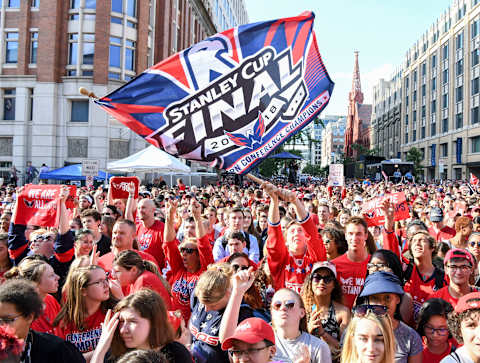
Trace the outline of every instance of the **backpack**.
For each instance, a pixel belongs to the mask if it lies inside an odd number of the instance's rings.
[[[438,291],[440,289],[445,286],[445,275],[444,271],[440,270],[439,269],[435,267],[434,274],[435,281],[433,289],[434,291]],[[404,272],[404,283],[405,283],[410,280],[411,276],[413,272],[414,264],[412,260],[410,260],[409,264],[408,264],[406,269]]]

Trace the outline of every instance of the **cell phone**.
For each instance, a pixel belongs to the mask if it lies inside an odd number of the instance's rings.
[[[313,304],[312,308],[312,312],[316,311],[317,307],[316,304]]]

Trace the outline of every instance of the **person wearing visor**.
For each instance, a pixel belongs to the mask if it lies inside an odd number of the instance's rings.
[[[387,313],[391,320],[395,339],[395,363],[418,363],[422,362],[422,354],[423,350],[422,341],[418,333],[407,325],[401,320],[399,308],[404,292],[399,277],[389,272],[379,271],[367,276],[364,286],[357,300],[357,305],[367,304],[372,305],[380,305],[386,307]]]
[[[454,337],[462,346],[442,359],[440,363],[448,363],[463,362],[467,363],[480,362],[480,292],[474,292],[465,295],[460,298],[455,308],[454,312],[449,314],[448,321],[448,326]]]
[[[433,293],[429,298],[441,298],[450,303],[454,308],[457,304],[459,299],[463,296],[471,292],[478,291],[478,288],[470,285],[470,278],[473,272],[475,264],[474,258],[468,250],[460,249],[452,249],[447,252],[444,260],[445,268],[445,272],[448,277],[449,283],[450,284]]]

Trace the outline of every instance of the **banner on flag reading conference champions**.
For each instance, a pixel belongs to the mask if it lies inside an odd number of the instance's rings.
[[[306,12],[300,16],[244,25],[216,34],[170,57],[148,69],[128,83],[96,102],[110,114],[152,144],[175,156],[206,163],[210,166],[241,174],[247,172],[276,148],[314,119],[329,102],[334,85],[329,76],[321,59],[313,29],[314,13]]]

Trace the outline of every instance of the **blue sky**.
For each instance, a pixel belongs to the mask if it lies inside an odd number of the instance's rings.
[[[318,0],[245,0],[249,21],[254,22],[297,15],[306,10],[314,11],[316,17],[314,26],[322,58],[335,85],[331,101],[321,115],[345,115],[347,111],[348,92],[351,88],[354,58],[353,51],[358,49],[362,88],[365,98],[364,103],[370,103],[372,99],[371,91],[374,83],[380,78],[388,78],[395,68],[402,63],[406,52],[451,4],[452,0]]]

